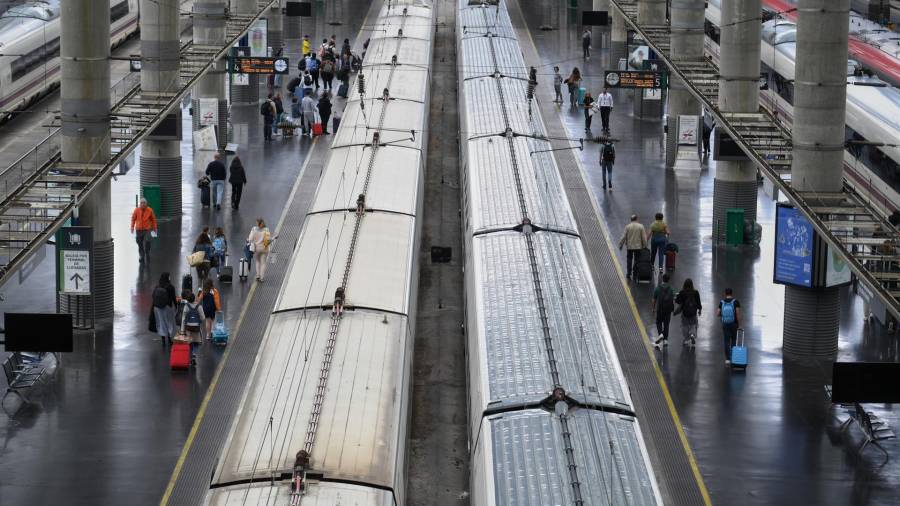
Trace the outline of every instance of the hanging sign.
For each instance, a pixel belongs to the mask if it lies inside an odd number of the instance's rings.
[[[92,245],[92,227],[62,227],[57,235],[57,289],[59,293],[66,295],[91,295],[92,261],[91,255]]]

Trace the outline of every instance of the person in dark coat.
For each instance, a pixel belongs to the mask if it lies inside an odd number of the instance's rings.
[[[323,134],[328,135],[327,127],[328,123],[332,110],[332,105],[329,99],[329,93],[324,93],[320,99],[317,106],[319,114],[323,128]]]
[[[242,194],[242,188],[247,181],[244,168],[239,156],[235,154],[230,165],[230,173],[229,182],[232,186],[232,206],[234,210],[238,210]]]

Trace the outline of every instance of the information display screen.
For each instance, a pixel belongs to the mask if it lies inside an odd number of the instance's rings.
[[[289,70],[289,62],[287,58],[277,57],[233,57],[233,72],[245,74],[287,74]]]
[[[649,89],[664,88],[666,85],[666,77],[664,72],[654,71],[623,71],[616,70],[612,71],[605,71],[604,83],[611,88],[630,88]]]
[[[779,204],[776,209],[776,214],[774,276],[774,282],[778,283],[811,288],[813,276],[814,229],[807,219],[797,210],[791,206]]]

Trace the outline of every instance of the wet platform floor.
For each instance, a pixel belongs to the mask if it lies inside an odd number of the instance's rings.
[[[672,284],[677,288],[690,276],[701,295],[705,310],[700,320],[697,349],[682,348],[679,317],[673,317],[669,347],[654,354],[663,372],[713,504],[743,505],[800,504],[832,505],[897,504],[900,492],[900,443],[896,439],[882,442],[891,459],[871,447],[858,457],[855,451],[863,440],[855,424],[843,434],[838,428],[845,414],[832,409],[824,394],[824,384],[830,383],[831,361],[785,359],[782,355],[784,287],[773,283],[774,203],[759,186],[758,219],[764,230],[760,248],[736,249],[714,247],[711,241],[714,161],[703,159],[702,171],[686,177],[664,168],[665,140],[661,121],[635,118],[630,90],[613,90],[615,105],[611,119],[612,136],[618,139],[613,192],[603,192],[599,163],[599,144],[586,143],[580,157],[606,225],[617,242],[631,214],[636,213],[648,227],[654,213],[663,212],[680,251]],[[576,9],[546,2],[519,2],[543,65],[538,68],[539,86],[547,87],[552,98],[552,67],[558,64],[564,77],[577,65],[585,76],[585,86],[596,96],[602,89],[603,71],[610,67],[608,46],[598,44],[602,29],[594,28],[594,53],[589,62],[582,59],[580,10],[591,10],[591,2],[582,0]],[[839,360],[900,361],[900,334],[890,334],[878,324],[864,325],[862,300],[846,287],[842,294]],[[715,307],[725,287],[732,287],[742,304],[751,366],[742,374],[726,368]],[[650,300],[651,286],[631,284],[630,290],[649,335],[656,335]],[[551,131],[551,135],[585,136],[583,111],[570,109],[567,103],[558,109],[567,132]],[[895,429],[900,429],[900,414],[893,406],[865,405]],[[592,126],[594,135],[600,135],[599,117]],[[559,29],[542,31],[540,25],[551,25]],[[624,251],[619,260],[624,267]]]

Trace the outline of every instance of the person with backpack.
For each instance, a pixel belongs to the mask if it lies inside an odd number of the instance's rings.
[[[696,339],[698,323],[698,318],[702,312],[702,305],[699,292],[695,289],[691,277],[684,280],[682,290],[676,295],[675,302],[678,306],[674,314],[681,314],[681,321],[683,341],[683,345],[689,345],[692,349],[696,344]]]
[[[576,67],[574,67],[569,77],[564,81],[567,85],[570,97],[570,107],[574,108],[576,106],[578,90],[579,90],[582,80],[580,70]]]
[[[590,60],[590,54],[592,39],[592,34],[590,28],[585,28],[582,36],[583,57],[586,61]]]
[[[647,243],[644,226],[638,220],[638,215],[634,214],[630,217],[630,222],[625,228],[622,236],[619,242],[619,249],[621,250],[623,246],[627,246],[626,267],[626,279],[632,278],[635,262],[637,259],[639,251],[647,247]]]
[[[273,126],[276,114],[276,109],[273,101],[272,100],[272,94],[270,93],[260,106],[260,113],[264,119],[264,141],[272,141],[272,136]]]
[[[731,351],[735,344],[738,329],[740,328],[741,306],[739,301],[733,297],[733,292],[731,288],[724,289],[724,297],[719,303],[716,314],[721,320],[723,332],[723,341],[726,367],[731,365]]]
[[[221,271],[221,267],[225,265],[228,246],[226,237],[222,228],[217,226],[212,240],[213,250],[214,251],[213,256],[215,259],[215,264],[217,269],[217,273]]]
[[[278,126],[283,119],[284,113],[284,109],[281,97],[279,93],[276,93],[272,99],[275,107],[275,116],[272,127],[273,134],[278,132]]]
[[[207,319],[202,306],[199,302],[195,302],[195,297],[193,293],[187,292],[182,302],[180,328],[181,334],[185,336],[190,345],[191,353],[191,365],[196,365],[196,350],[199,345],[202,344],[204,323]]]
[[[317,107],[323,130],[323,135],[327,135],[331,134],[327,131],[328,122],[332,112],[332,105],[329,99],[329,94],[326,90],[318,102]]]
[[[656,316],[656,326],[658,334],[658,339],[654,342],[654,346],[658,349],[668,345],[668,337],[671,317],[674,310],[674,290],[668,283],[670,279],[669,274],[663,274],[662,281],[654,290],[652,300],[653,310]]]
[[[322,62],[320,71],[323,84],[323,89],[327,92],[331,90],[334,77],[336,70],[336,65],[334,59],[330,58],[328,54],[326,54],[326,58]]]
[[[156,322],[157,332],[161,339],[163,346],[172,343],[172,339],[176,334],[175,307],[177,303],[176,291],[171,282],[169,272],[165,272],[160,275],[158,284],[154,289],[152,294],[153,306],[153,310]]]
[[[230,165],[230,171],[229,182],[232,188],[231,197],[231,202],[233,210],[238,210],[242,195],[242,188],[247,182],[244,167],[238,154],[236,152]]]
[[[606,190],[608,184],[609,191],[612,191],[612,172],[616,154],[615,153],[615,149],[611,139],[606,139],[602,145],[600,152],[600,163],[602,175],[603,189]]]
[[[301,102],[305,96],[309,96],[313,95],[313,90],[314,84],[312,76],[309,71],[304,71],[303,76],[300,87],[301,92],[298,98]]]
[[[247,240],[249,244],[249,248],[256,262],[256,267],[257,271],[256,280],[260,282],[264,282],[268,254],[270,250],[271,244],[274,239],[262,218],[258,218],[256,224],[251,230]]]
[[[315,89],[318,90],[319,88],[320,62],[317,58],[315,53],[310,53],[310,54],[307,60],[307,69],[310,73]]]
[[[203,283],[202,289],[198,292],[197,299],[203,310],[204,315],[208,315],[205,321],[206,340],[211,340],[212,327],[214,316],[217,312],[222,310],[220,295],[218,290],[214,286],[212,279],[207,278]]]
[[[662,213],[656,213],[654,222],[650,225],[650,229],[647,234],[647,238],[651,246],[651,258],[658,257],[658,268],[661,273],[663,270],[663,265],[665,256],[665,252],[668,241],[669,231],[667,225],[663,220],[664,216]]]

